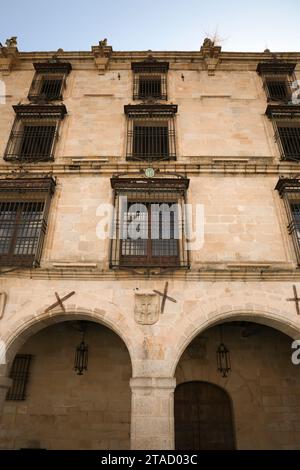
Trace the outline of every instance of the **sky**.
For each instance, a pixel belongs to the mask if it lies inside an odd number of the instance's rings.
[[[244,51],[261,52],[268,47],[272,52],[283,51],[300,51],[300,0],[294,0],[221,0],[66,0],[0,0],[0,41],[4,44],[6,39],[17,35],[19,51],[55,51],[59,48],[69,51],[88,50],[102,39],[107,38],[109,44],[117,51],[150,50],[156,51],[179,50],[198,51],[206,36],[213,37],[216,32],[224,51]]]

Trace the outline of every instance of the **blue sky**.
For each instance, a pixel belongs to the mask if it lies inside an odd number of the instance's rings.
[[[198,50],[206,34],[212,35],[217,31],[222,41],[223,50],[232,51],[262,51],[267,47],[273,51],[300,51],[300,0],[253,0],[246,3],[241,0],[154,0],[44,0],[18,0],[6,1],[0,0],[0,40],[3,44],[9,36],[17,36],[19,50],[24,51],[49,50],[54,51],[61,47],[65,50],[90,50],[91,45],[96,45],[100,39],[107,37],[109,43],[116,50]]]

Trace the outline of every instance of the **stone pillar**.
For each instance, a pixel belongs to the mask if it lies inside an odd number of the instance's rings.
[[[130,384],[132,391],[131,426],[131,449],[138,450],[138,449],[155,450],[170,450],[174,449],[174,391],[176,384],[176,378],[150,377],[139,377],[131,379]]]
[[[12,379],[11,379],[7,377],[0,377],[0,413],[1,415],[4,404],[6,396],[7,391],[10,387],[12,383]]]

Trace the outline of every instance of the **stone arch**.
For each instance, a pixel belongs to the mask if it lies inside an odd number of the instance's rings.
[[[191,323],[188,323],[186,334],[179,337],[177,344],[174,345],[175,349],[174,348],[175,353],[170,362],[170,369],[169,373],[173,378],[177,366],[184,351],[193,340],[197,336],[204,331],[211,327],[222,323],[234,321],[246,321],[258,323],[273,328],[294,339],[300,339],[300,325],[286,318],[286,316],[274,309],[267,310],[251,308],[243,309],[239,309],[227,311],[220,309],[208,315],[204,318],[200,316],[193,324],[191,328]],[[184,334],[184,328],[182,325],[178,325],[178,331],[182,331]]]
[[[129,335],[129,326],[127,331],[111,319],[106,316],[101,315],[102,311],[97,309],[91,310],[80,307],[66,309],[63,313],[62,310],[39,313],[27,319],[22,319],[13,327],[8,331],[7,336],[3,335],[2,339],[6,346],[6,367],[0,367],[0,376],[5,376],[8,372],[9,366],[17,352],[28,339],[36,333],[49,326],[62,322],[78,320],[85,320],[94,322],[104,326],[112,331],[122,340],[126,347],[129,355],[132,368],[132,374],[134,374],[134,347]]]

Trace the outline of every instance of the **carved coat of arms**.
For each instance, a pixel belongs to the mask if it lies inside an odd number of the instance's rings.
[[[158,296],[154,293],[135,293],[135,310],[134,308],[135,321],[140,324],[146,325],[150,325],[154,324],[158,321],[159,317],[159,300]]]

